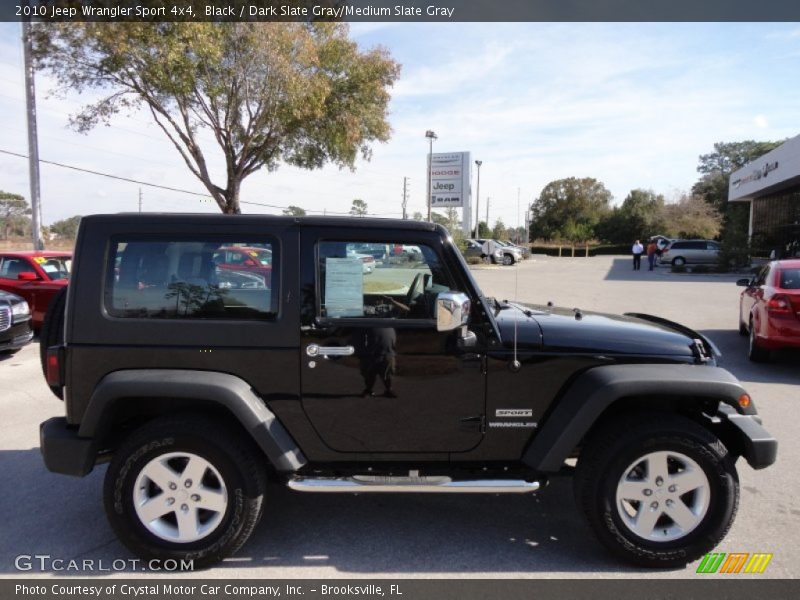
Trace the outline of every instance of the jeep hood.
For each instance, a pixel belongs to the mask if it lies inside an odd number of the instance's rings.
[[[712,356],[715,350],[712,345],[699,334],[678,324],[647,315],[616,315],[527,304],[516,304],[497,312],[496,317],[505,347],[513,347],[515,322],[519,347],[549,352],[598,353],[613,355],[655,355],[689,357],[698,358],[695,340],[702,340],[706,354]]]

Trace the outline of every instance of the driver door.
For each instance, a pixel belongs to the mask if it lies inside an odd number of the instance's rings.
[[[454,290],[446,266],[434,244],[405,243],[395,239],[375,240],[352,239],[308,240],[303,249],[313,250],[313,267],[305,272],[314,279],[313,294],[304,294],[304,314],[313,310],[314,318],[301,332],[301,386],[304,411],[326,445],[337,451],[355,453],[447,453],[471,450],[481,442],[485,400],[485,380],[482,355],[457,348],[458,331],[438,332],[435,319],[436,296],[441,292]]]

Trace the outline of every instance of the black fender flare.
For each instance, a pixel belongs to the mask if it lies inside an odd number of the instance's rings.
[[[82,420],[78,433],[79,437],[99,440],[105,438],[111,425],[112,414],[120,402],[132,402],[144,398],[162,398],[206,401],[216,404],[228,410],[250,435],[263,451],[278,472],[295,472],[307,463],[305,456],[288,432],[248,383],[236,376],[220,372],[164,369],[132,369],[116,371],[105,376],[94,390]]]
[[[605,410],[618,400],[633,397],[642,398],[642,409],[647,409],[646,397],[708,398],[732,406],[736,412],[745,415],[755,415],[756,411],[752,402],[746,409],[739,406],[738,399],[745,391],[738,380],[725,369],[703,365],[673,364],[653,365],[627,364],[594,367],[588,370],[577,377],[556,402],[555,406],[540,427],[523,455],[523,462],[529,467],[540,472],[557,472],[582,439]]]

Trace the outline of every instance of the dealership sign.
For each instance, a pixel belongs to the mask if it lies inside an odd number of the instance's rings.
[[[432,208],[462,207],[470,205],[470,152],[458,152],[456,153],[440,153],[432,155],[430,165],[430,175],[431,187],[430,192]]]

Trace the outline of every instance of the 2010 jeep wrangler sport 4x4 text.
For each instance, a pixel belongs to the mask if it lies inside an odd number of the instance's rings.
[[[42,334],[42,359],[49,386],[65,401],[66,415],[41,424],[41,450],[48,470],[83,477],[98,463],[109,461],[104,484],[104,505],[113,529],[131,550],[142,557],[193,559],[196,567],[211,565],[241,548],[260,520],[267,478],[278,478],[298,492],[385,492],[530,493],[540,488],[551,474],[573,472],[576,501],[601,542],[619,556],[641,565],[664,567],[686,564],[712,549],[730,528],[738,506],[737,458],[759,470],[775,462],[777,443],[764,429],[749,396],[733,376],[716,365],[717,350],[707,339],[686,327],[648,315],[615,316],[506,302],[484,297],[445,229],[425,222],[362,219],[203,215],[97,215],[82,219],[69,289],[52,302]]]

